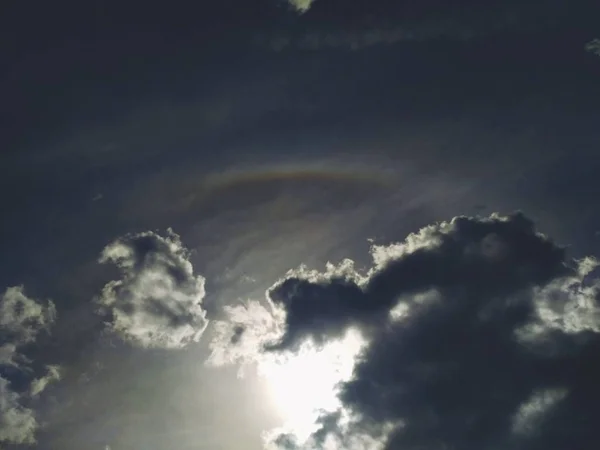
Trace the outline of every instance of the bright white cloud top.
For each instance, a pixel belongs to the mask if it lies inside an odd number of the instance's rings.
[[[36,379],[35,368],[30,360],[23,352],[24,347],[35,342],[40,332],[49,330],[56,318],[56,309],[51,301],[43,302],[27,296],[23,286],[14,286],[6,289],[0,297],[0,368],[2,372],[0,379],[0,444],[34,444],[36,440],[36,433],[39,427],[32,404],[36,397],[40,395],[50,383],[60,379],[60,367],[50,366],[47,373]],[[20,385],[24,385],[25,389],[16,389],[12,382],[14,376],[18,379]]]
[[[204,277],[194,274],[189,252],[182,244],[179,236],[169,229],[164,237],[150,231],[122,237],[108,245],[103,251],[99,263],[113,263],[118,267],[122,275],[121,279],[111,281],[105,285],[100,296],[95,300],[100,306],[100,310],[110,316],[109,325],[110,329],[127,341],[142,347],[172,349],[181,348],[190,343],[199,341],[207,325],[206,313],[201,304],[205,296]]]

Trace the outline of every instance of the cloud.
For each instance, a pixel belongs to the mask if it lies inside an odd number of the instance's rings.
[[[495,216],[489,219],[473,219],[466,217],[458,217],[449,222],[427,227],[409,236],[404,243],[387,246],[374,246],[372,250],[375,266],[365,277],[355,271],[348,260],[339,269],[330,268],[324,275],[303,271],[290,272],[287,277],[275,284],[268,292],[269,301],[285,309],[286,329],[276,348],[292,347],[307,338],[318,341],[337,336],[350,326],[377,327],[397,304],[400,297],[413,295],[434,290],[438,291],[470,288],[488,292],[495,297],[501,297],[507,291],[516,291],[553,280],[567,270],[564,265],[564,251],[536,232],[531,221],[520,213],[506,218]],[[408,299],[404,304],[411,306]]]
[[[477,8],[466,11],[455,10],[451,12],[441,10],[422,19],[411,18],[393,8],[385,16],[375,13],[360,17],[358,21],[352,20],[353,26],[338,27],[332,26],[325,28],[307,22],[307,28],[294,32],[284,30],[277,34],[257,38],[257,45],[276,51],[295,49],[314,51],[338,49],[359,50],[378,45],[390,45],[404,42],[449,41],[465,41],[506,32],[529,31],[546,27],[565,15],[562,11],[549,8],[543,11],[530,5],[506,3],[486,5],[485,11]],[[313,1],[299,2],[295,9],[300,12],[306,12]]]
[[[600,280],[594,276],[598,263],[592,258],[569,260],[564,249],[536,230],[533,222],[521,212],[507,216],[461,217],[427,227],[407,237],[405,242],[372,246],[373,267],[359,272],[350,261],[328,266],[324,273],[303,268],[291,271],[268,291],[265,310],[276,311],[272,324],[265,328],[266,321],[234,314],[220,340],[212,345],[223,354],[229,345],[237,348],[243,361],[243,349],[250,341],[254,359],[282,353],[294,353],[307,341],[319,346],[338,339],[349,329],[360,329],[368,344],[355,363],[352,377],[341,384],[338,393],[339,411],[328,411],[315,421],[312,435],[304,441],[289,431],[270,436],[268,446],[281,449],[360,449],[364,448],[403,449],[494,449],[507,448],[535,450],[588,449],[600,438],[593,421],[600,399],[598,353],[600,349]],[[241,332],[232,340],[234,326],[241,330],[252,329],[252,333]],[[270,330],[269,336],[261,339],[260,329]]]
[[[265,306],[260,301],[249,301],[242,304],[225,306],[224,310],[228,320],[213,322],[213,329],[212,338],[209,346],[211,353],[207,361],[207,365],[215,367],[231,364],[239,364],[241,369],[240,374],[242,376],[246,366],[255,362],[259,359],[266,343],[277,339],[283,331],[283,311],[269,305]]]
[[[37,301],[26,296],[22,286],[8,287],[2,297],[2,301],[0,304],[0,325],[3,340],[17,344],[25,344],[34,340],[36,336],[40,331],[48,328],[54,321],[56,313],[54,304],[50,301],[46,307]]]
[[[326,31],[316,30],[308,31],[296,36],[284,35],[275,36],[268,39],[258,39],[259,44],[266,45],[272,50],[279,52],[289,48],[294,48],[303,50],[316,51],[330,49],[338,49],[359,50],[377,45],[389,45],[404,42],[418,42],[441,38],[453,40],[467,40],[475,36],[480,32],[447,22],[442,22],[414,27],[381,27],[350,31],[346,30],[334,31]]]
[[[47,373],[41,377],[34,379],[31,383],[30,390],[30,394],[33,398],[37,396],[42,392],[43,392],[48,385],[53,382],[61,380],[61,370],[60,366],[54,365],[50,365],[46,367]]]
[[[288,0],[288,2],[294,9],[300,13],[303,13],[309,10],[311,6],[314,2],[316,0]]]
[[[593,53],[599,56],[600,56],[600,39],[596,38],[586,43],[585,48],[585,50],[591,53]]]
[[[11,388],[10,383],[7,379],[0,377],[0,442],[15,444],[31,444],[35,443],[35,433],[38,427],[33,410],[24,406],[22,396]]]
[[[35,372],[30,360],[22,353],[22,347],[35,341],[40,331],[48,331],[56,317],[56,311],[53,303],[49,301],[44,303],[31,298],[26,295],[22,286],[8,287],[0,298],[0,443],[13,444],[35,444],[35,434],[38,428],[35,413],[31,406],[32,398],[39,395],[51,382],[57,380],[60,369],[56,366],[48,366],[48,374],[34,380]]]
[[[554,406],[568,395],[568,391],[564,389],[548,389],[537,392],[534,392],[530,398],[520,406],[513,420],[513,424],[512,429],[513,433],[522,434],[526,434],[534,431],[540,420],[543,420],[545,414]]]
[[[150,231],[121,237],[105,247],[99,260],[100,263],[114,263],[122,273],[122,279],[107,282],[96,301],[100,306],[100,311],[110,315],[109,328],[126,340],[139,346],[170,349],[183,347],[199,340],[207,325],[206,313],[202,306],[205,291],[204,287],[205,279],[199,275],[195,275],[189,257],[189,251],[183,247],[179,236],[169,229],[164,237]]]

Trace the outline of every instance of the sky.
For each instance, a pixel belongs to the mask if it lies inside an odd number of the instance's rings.
[[[600,190],[600,5],[588,0],[423,1],[393,0],[222,0],[218,2],[59,1],[38,3],[4,2],[0,9],[0,333],[0,450],[591,450],[597,448],[600,363],[600,212],[597,200]]]

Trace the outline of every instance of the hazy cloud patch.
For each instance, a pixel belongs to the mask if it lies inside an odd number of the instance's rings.
[[[205,293],[205,279],[200,275],[195,275],[189,256],[189,252],[182,244],[179,236],[169,229],[164,237],[150,231],[125,236],[110,243],[103,251],[98,262],[115,264],[121,272],[121,279],[108,282],[96,300],[100,310],[110,316],[108,322],[110,329],[127,341],[140,346],[169,349],[182,347],[199,340],[207,325],[206,313],[202,306]]]
[[[568,391],[564,389],[546,389],[532,394],[530,398],[520,406],[514,418],[513,425],[513,433],[523,434],[527,434],[535,431],[541,420],[543,420],[545,414],[554,406],[568,395]]]
[[[586,43],[585,48],[585,50],[596,55],[600,56],[600,39],[596,38]]]
[[[309,10],[311,6],[316,0],[287,0],[290,5],[299,13],[303,13]]]
[[[60,366],[56,365],[50,365],[46,367],[46,374],[40,377],[35,379],[31,382],[30,391],[30,395],[33,397],[38,396],[42,392],[43,392],[48,385],[53,382],[61,380],[61,370]]]
[[[275,307],[257,300],[251,300],[241,304],[224,306],[227,320],[221,320],[213,321],[213,329],[212,338],[209,347],[211,352],[206,364],[213,367],[234,364],[240,365],[240,376],[246,367],[260,360],[265,345],[275,340],[282,334],[283,326],[284,311]]]

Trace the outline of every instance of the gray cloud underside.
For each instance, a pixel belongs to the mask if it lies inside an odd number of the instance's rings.
[[[263,339],[259,353],[292,352],[307,340],[323,344],[341,336],[349,328],[359,328],[370,342],[358,361],[352,379],[342,385],[340,399],[344,409],[320,418],[318,429],[307,443],[296,442],[293,435],[280,435],[269,444],[277,448],[363,449],[364,435],[375,437],[392,424],[384,438],[376,438],[387,449],[525,449],[532,450],[593,449],[600,437],[593,422],[600,399],[600,364],[596,363],[600,348],[599,280],[592,275],[598,263],[590,257],[576,262],[566,257],[565,250],[537,231],[530,219],[520,213],[504,217],[493,215],[489,218],[461,217],[424,228],[401,243],[372,247],[373,269],[359,274],[348,261],[323,273],[306,270],[292,271],[266,293],[274,311],[283,311],[277,339]],[[269,330],[264,321],[240,317],[238,307],[234,333],[232,324],[222,347],[253,349],[247,342],[258,341],[256,330]],[[351,423],[340,418],[352,415]]]
[[[52,382],[60,379],[60,370],[58,366],[50,366],[47,373],[37,379],[30,361],[21,351],[24,345],[33,343],[40,332],[49,330],[56,317],[56,311],[53,302],[43,303],[27,296],[22,286],[8,287],[0,298],[0,443],[9,444],[32,444],[36,442],[35,435],[38,428],[35,412],[32,408],[34,399]],[[11,380],[18,380],[19,389],[15,388]]]
[[[180,348],[199,340],[207,325],[206,314],[202,306],[202,302],[205,295],[203,276],[194,274],[192,265],[189,260],[189,252],[182,245],[178,235],[169,230],[164,237],[152,232],[128,235],[113,242],[104,249],[100,258],[100,263],[114,263],[119,269],[123,278],[106,283],[100,296],[96,299],[101,311],[109,316],[108,322],[110,329],[129,342],[143,347],[166,348]]]

